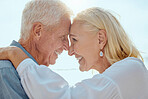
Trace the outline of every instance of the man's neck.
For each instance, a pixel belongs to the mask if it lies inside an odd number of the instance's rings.
[[[45,54],[44,56],[37,48],[35,43],[31,41],[23,42],[20,40],[18,41],[25,50],[32,55],[33,58],[37,61],[39,65],[42,64]]]

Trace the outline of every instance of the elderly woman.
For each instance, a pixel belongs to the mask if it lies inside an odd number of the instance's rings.
[[[69,36],[70,36],[71,45],[69,49],[69,55],[74,55],[79,61],[81,71],[88,71],[91,69],[95,69],[100,73],[89,79],[84,80],[81,82],[77,83],[74,87],[70,87],[66,81],[59,75],[54,72],[44,65],[40,65],[40,66],[33,61],[18,48],[2,48],[1,51],[0,59],[8,59],[12,61],[18,72],[21,78],[21,82],[28,96],[32,99],[148,99],[148,72],[145,66],[142,61],[142,58],[139,52],[134,46],[130,40],[122,27],[116,18],[109,12],[99,8],[90,8],[83,11],[78,14],[74,19],[71,28]]]

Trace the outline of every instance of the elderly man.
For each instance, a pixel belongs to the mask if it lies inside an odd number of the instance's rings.
[[[42,64],[47,66],[50,64],[55,64],[56,59],[58,58],[58,54],[62,53],[63,50],[67,50],[69,46],[68,39],[67,37],[69,32],[70,24],[71,24],[70,19],[71,11],[67,8],[65,4],[64,5],[61,1],[55,0],[35,0],[31,1],[27,4],[26,5],[22,15],[21,34],[20,38],[18,42],[14,41],[11,44],[11,46],[16,46],[23,50],[32,60],[38,64]],[[18,74],[10,61],[6,60],[0,60],[0,99],[26,99],[28,98],[24,90],[21,85],[20,79],[18,75]]]

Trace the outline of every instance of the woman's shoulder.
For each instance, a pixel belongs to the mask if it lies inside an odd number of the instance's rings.
[[[127,74],[140,72],[147,71],[147,70],[144,64],[140,59],[132,57],[128,57],[115,63],[110,66],[105,72],[105,73],[115,71],[120,74],[123,73],[123,74],[126,73]]]
[[[122,60],[115,63],[108,68],[103,74],[104,75],[108,77],[114,81],[119,87],[120,90],[124,97],[125,95],[126,97],[127,93],[130,93],[134,95],[136,93],[140,93],[145,92],[146,89],[148,92],[148,83],[147,85],[148,79],[148,71],[145,66],[141,60],[133,57],[129,57],[127,58],[126,58]],[[140,90],[137,90],[138,89]]]
[[[128,81],[133,81],[133,79],[141,79],[145,77],[143,76],[148,76],[148,71],[145,66],[144,64],[140,59],[132,57],[127,57],[129,58],[126,58],[113,64],[107,69],[106,70],[106,71],[102,74],[107,76],[109,77],[115,81],[120,82],[125,81],[123,80]]]
[[[113,65],[120,64],[124,64],[135,65],[144,66],[143,62],[141,62],[143,61],[139,59],[134,57],[128,57],[124,59],[113,64]]]
[[[117,62],[111,65],[113,66],[111,67],[116,66],[125,66],[123,67],[128,66],[126,67],[132,66],[136,66],[140,67],[141,66],[145,67],[143,63],[140,59],[133,57],[128,57],[124,59]]]

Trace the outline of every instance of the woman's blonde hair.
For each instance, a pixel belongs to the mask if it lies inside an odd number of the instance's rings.
[[[125,32],[123,28],[116,18],[109,12],[97,7],[93,7],[95,8],[90,8],[83,11],[77,14],[78,15],[74,18],[73,22],[78,21],[84,22],[83,23],[83,25],[85,25],[90,29],[91,27],[91,31],[97,32],[98,31],[102,29],[106,31],[107,35],[107,43],[104,48],[104,52],[107,59],[110,63],[111,64],[112,64],[123,59],[127,57],[133,57],[138,58],[142,60],[144,60],[143,59],[140,53],[133,44]]]

